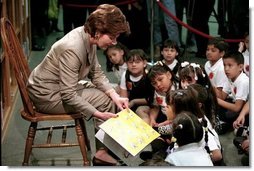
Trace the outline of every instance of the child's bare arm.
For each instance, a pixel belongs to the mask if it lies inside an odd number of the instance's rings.
[[[155,106],[154,106],[152,107],[151,107],[149,115],[150,115],[150,124],[153,128],[153,126],[157,126],[158,123],[156,123],[156,120],[158,116],[160,108],[159,110],[159,107]]]
[[[220,161],[222,158],[222,154],[220,149],[216,149],[212,151],[211,150],[212,156],[211,157],[213,161]]]
[[[233,123],[233,127],[236,128],[240,128],[238,127],[244,125],[245,121],[245,117],[248,113],[249,114],[250,109],[249,106],[249,101],[247,101],[243,107],[238,117]]]
[[[160,126],[168,125],[172,123],[172,120],[167,120],[158,124],[158,128]]]
[[[142,98],[138,99],[134,99],[129,102],[129,108],[133,107],[135,105],[139,105],[137,106],[143,105],[147,105],[147,102],[145,98]]]
[[[217,97],[221,99],[222,99],[223,95],[222,96],[223,90],[222,92],[222,87],[214,87],[214,89],[216,96]]]
[[[243,107],[243,106],[245,102],[246,101],[240,100],[236,100],[235,103],[231,103],[218,98],[217,98],[219,106],[220,106],[228,110],[235,112],[240,112]]]
[[[244,45],[245,47],[244,42],[240,42],[239,45],[238,51],[242,53],[244,50]]]
[[[217,98],[224,100],[227,98],[228,94],[222,90],[219,92],[220,89],[217,89],[217,91],[216,91],[216,96],[217,96]],[[218,93],[218,95],[217,94]],[[219,95],[219,96],[218,96]]]

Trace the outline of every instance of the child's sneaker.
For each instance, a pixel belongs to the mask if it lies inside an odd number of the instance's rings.
[[[239,136],[241,137],[236,137],[233,139],[233,143],[237,149],[238,150],[238,154],[243,154],[244,152],[244,150],[242,148],[242,142],[247,139],[247,137]]]
[[[215,131],[219,134],[217,135],[222,135],[226,133],[227,133],[227,132],[229,129],[229,124],[223,121],[222,121],[218,118],[216,118],[216,123],[214,129],[215,127]]]
[[[249,134],[249,127],[245,126],[243,126],[239,127],[239,128],[234,130],[234,133],[237,137],[242,136],[246,136],[246,138]]]

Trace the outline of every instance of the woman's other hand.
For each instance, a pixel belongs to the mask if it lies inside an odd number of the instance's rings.
[[[93,115],[94,117],[104,120],[104,121],[111,118],[115,118],[119,116],[118,115],[113,113],[108,112],[104,112],[96,111]]]
[[[129,104],[129,99],[125,97],[120,97],[119,94],[117,94],[114,90],[112,91],[112,90],[108,92],[110,93],[108,93],[111,98],[120,110],[122,110],[126,108],[128,108]]]

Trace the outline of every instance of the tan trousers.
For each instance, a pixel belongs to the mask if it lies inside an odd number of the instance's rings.
[[[116,112],[115,108],[116,109],[115,105],[111,98],[109,97],[103,92],[95,88],[86,88],[78,91],[78,95],[82,97],[84,100],[88,102],[93,106],[99,111],[104,112],[110,112],[114,113]],[[79,111],[75,111],[75,109],[67,105],[64,105],[62,101],[55,101],[57,102],[45,103],[36,103],[35,105],[38,111],[40,111],[46,113],[66,113],[77,112]]]

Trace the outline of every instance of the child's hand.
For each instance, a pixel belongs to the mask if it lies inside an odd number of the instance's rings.
[[[163,122],[162,123],[158,123],[157,125],[158,127],[165,126],[167,124]]]
[[[249,153],[249,146],[250,142],[249,139],[247,139],[243,141],[241,147],[242,145],[242,149],[247,153]]]
[[[134,100],[131,100],[129,103],[129,108],[131,108],[135,105]]]
[[[244,49],[244,42],[240,42],[239,45],[239,47],[238,51],[242,53]]]
[[[158,123],[153,119],[151,119],[150,124],[151,127],[158,127]]]
[[[233,127],[236,129],[238,129],[241,125],[242,127],[245,121],[245,116],[243,116],[239,115],[237,119],[233,122]]]

